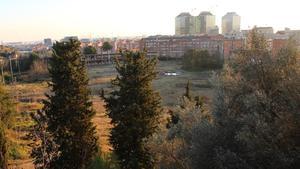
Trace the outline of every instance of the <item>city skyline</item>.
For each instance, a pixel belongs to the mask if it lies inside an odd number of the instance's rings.
[[[300,17],[300,13],[297,13],[297,2],[292,0],[287,0],[280,4],[273,1],[262,1],[254,0],[250,2],[244,1],[245,2],[229,0],[225,2],[218,0],[207,1],[199,0],[189,0],[183,1],[175,0],[157,1],[159,0],[145,1],[131,0],[123,1],[117,0],[107,1],[85,0],[87,1],[77,0],[57,0],[47,1],[29,0],[25,1],[19,0],[12,0],[8,1],[0,0],[0,41],[6,42],[19,41],[34,41],[41,40],[45,38],[60,39],[66,36],[78,36],[82,38],[113,37],[138,36],[145,36],[161,34],[164,35],[171,35],[175,34],[175,24],[174,20],[176,16],[182,12],[188,12],[193,15],[197,15],[202,11],[211,11],[216,18],[216,24],[221,29],[221,18],[228,12],[237,12],[241,17],[241,29],[249,29],[256,25],[259,26],[272,26],[276,31],[281,30],[287,27],[294,29],[300,28],[300,23],[294,22]]]

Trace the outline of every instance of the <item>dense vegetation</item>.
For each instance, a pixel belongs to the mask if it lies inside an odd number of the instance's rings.
[[[183,56],[183,69],[191,71],[199,71],[210,70],[221,69],[223,66],[223,59],[222,59],[220,54],[217,52],[215,54],[211,54],[206,50],[201,50],[189,49],[191,50],[187,50]]]
[[[229,64],[216,82],[217,94],[214,101],[213,118],[214,119],[212,123],[203,122],[196,125],[193,130],[191,154],[191,168],[218,168],[222,169],[237,168],[243,169],[258,168],[270,168],[275,169],[298,168],[300,165],[300,139],[299,135],[300,131],[300,118],[299,114],[300,106],[300,86],[298,54],[295,48],[290,44],[284,49],[274,58],[268,50],[266,40],[255,32],[252,32],[248,41],[248,48],[237,53],[234,60]]]
[[[9,94],[2,85],[1,83],[0,85],[0,168],[3,169],[7,169],[8,151],[8,140],[6,134],[8,129],[12,127],[13,120],[15,112],[15,107],[13,102]]]
[[[108,114],[112,121],[113,127],[111,133],[110,141],[114,149],[114,151],[117,156],[121,169],[152,169],[154,166],[154,161],[153,156],[149,150],[148,144],[148,140],[156,130],[161,109],[160,104],[161,100],[159,94],[152,89],[152,82],[155,78],[157,74],[155,70],[156,64],[156,59],[147,59],[144,53],[138,53],[126,52],[121,54],[124,59],[122,62],[117,61],[116,68],[118,74],[117,78],[112,81],[112,84],[117,88],[111,92],[109,97],[105,98]]]
[[[51,83],[49,83],[51,88],[51,94],[47,95],[48,100],[44,100],[44,108],[35,117],[36,123],[35,130],[36,128],[39,134],[34,135],[40,140],[33,150],[32,155],[35,159],[35,164],[37,168],[66,169],[86,169],[95,157],[98,151],[97,140],[95,128],[91,120],[96,112],[91,108],[92,104],[90,100],[90,92],[87,87],[88,83],[86,68],[81,58],[82,56],[80,49],[80,42],[75,40],[71,40],[68,42],[58,42],[53,45],[54,52],[50,62],[49,72],[51,77]]]
[[[83,48],[83,54],[87,55],[90,54],[96,54],[97,53],[97,49],[95,47],[91,46],[87,46]]]
[[[107,113],[111,120],[110,142],[113,148],[111,154],[105,158],[99,154],[95,128],[91,121],[95,113],[91,106],[86,67],[82,61],[79,42],[74,40],[67,42],[57,42],[54,46],[54,51],[49,70],[51,77],[50,87],[51,91],[44,102],[44,108],[31,116],[35,122],[31,137],[35,139],[35,145],[32,154],[36,168],[67,169],[151,169],[155,168],[160,169],[299,169],[300,163],[300,58],[292,40],[274,57],[268,49],[266,40],[254,31],[249,34],[247,47],[234,53],[234,57],[224,65],[224,68],[210,80],[214,84],[215,94],[212,101],[205,97],[194,97],[191,91],[192,85],[188,80],[183,95],[176,106],[162,108],[160,96],[152,87],[152,82],[156,77],[156,59],[147,59],[143,53],[122,52],[122,61],[116,61],[117,76],[112,82],[112,87],[109,92],[102,90],[101,94],[106,103]],[[14,106],[7,92],[0,86],[0,167],[6,169],[7,155],[7,132],[11,125],[14,110]],[[211,55],[206,51],[191,51],[187,52],[184,58],[184,67],[190,70],[209,70],[223,68],[223,62],[218,55]]]
[[[286,48],[282,49],[276,57],[272,57],[271,53],[267,49],[267,44],[263,37],[254,32],[252,32],[248,42],[249,47],[237,53],[232,61],[226,66],[224,71],[220,75],[215,78],[216,95],[213,101],[213,108],[211,113],[205,113],[208,109],[198,109],[194,107],[194,104],[182,106],[174,113],[178,112],[176,118],[178,122],[174,124],[167,130],[163,140],[163,147],[154,147],[159,143],[153,145],[154,149],[160,156],[161,162],[157,165],[161,168],[210,169],[252,169],[256,168],[275,169],[295,169],[299,167],[300,157],[300,118],[299,114],[300,106],[300,89],[299,56],[291,42]]]

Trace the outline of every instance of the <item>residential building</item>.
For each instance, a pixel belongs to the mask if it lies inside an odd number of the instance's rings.
[[[212,29],[209,30],[208,35],[218,35],[219,33],[219,28],[216,24]]]
[[[50,38],[46,38],[45,40],[44,38],[44,45],[48,47],[48,48],[51,47],[52,47],[53,43],[52,45],[52,40]]]
[[[292,30],[288,28],[284,28],[286,29],[282,31],[279,31],[275,34],[278,36],[282,36],[286,38],[291,38],[296,41],[296,44],[300,50],[300,30]]]
[[[243,48],[244,47],[246,42],[245,39],[239,38],[238,39],[232,38],[225,38],[223,42],[223,48],[224,60],[230,60],[234,53],[235,52]]]
[[[234,12],[228,12],[227,14],[222,17],[222,33],[223,35],[236,33],[239,32],[240,32],[241,17]]]
[[[234,57],[234,53],[237,52],[237,51],[247,47],[247,39],[245,38],[236,38],[238,39],[232,38],[225,38],[223,42],[223,49],[224,59],[227,60],[232,59],[230,58]],[[284,38],[277,38],[279,39],[273,38],[275,39],[268,39],[266,40],[267,44],[267,49],[271,52],[273,56],[276,56],[280,50],[286,46],[288,42],[288,39]]]
[[[117,40],[116,41],[116,47],[117,51],[121,50],[125,50],[138,51],[140,50],[140,39],[119,39]]]
[[[287,46],[288,42],[288,39],[273,39],[272,44],[272,49],[271,51],[273,56],[276,56],[281,49]]]
[[[219,52],[222,56],[223,54],[223,38],[225,38],[221,35],[212,36],[204,35],[200,36],[194,35],[189,35],[187,36],[152,36],[145,38],[144,37],[141,41],[141,49],[146,49],[148,53],[148,56],[157,56],[161,58],[182,58],[182,57],[187,50],[192,49],[207,50],[211,53],[214,53]]]
[[[273,39],[274,37],[274,31],[272,27],[255,27],[254,29],[259,33],[263,35],[266,39]]]
[[[215,17],[212,13],[205,11],[198,14],[200,15],[196,17],[197,22],[195,23],[199,24],[195,27],[198,28],[195,32],[197,33],[204,34],[209,34],[212,29],[215,29]]]
[[[185,12],[180,14],[175,18],[175,35],[185,35],[194,34],[195,32],[195,20],[193,16],[188,13]]]

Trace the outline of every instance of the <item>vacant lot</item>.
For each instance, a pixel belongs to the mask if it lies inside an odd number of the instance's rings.
[[[153,83],[154,87],[160,94],[163,100],[163,105],[171,106],[177,103],[180,96],[182,96],[185,91],[185,87],[189,79],[191,85],[191,91],[194,96],[200,95],[201,96],[206,96],[211,98],[212,94],[212,87],[210,81],[211,76],[212,72],[189,72],[182,70],[180,62],[172,61],[160,61],[157,67],[159,74],[157,78]],[[113,65],[100,65],[102,66],[90,67],[89,68],[90,84],[93,94],[98,95],[101,88],[105,89],[106,93],[111,91],[112,87],[109,81],[116,76],[116,72]],[[177,75],[165,75],[166,71],[167,72],[177,73]]]
[[[13,96],[18,102],[17,106],[18,114],[15,128],[9,134],[13,148],[11,155],[15,159],[11,161],[11,168],[18,168],[29,169],[33,168],[31,160],[29,159],[30,145],[29,147],[30,141],[25,138],[27,131],[33,123],[30,118],[30,113],[42,108],[41,100],[45,98],[44,93],[49,92],[49,89],[46,82],[41,82],[39,83],[27,83],[14,85],[9,87]],[[211,97],[213,92],[210,82],[211,72],[187,72],[182,70],[181,67],[180,62],[170,61],[159,62],[157,67],[158,75],[157,79],[153,83],[154,88],[160,93],[163,101],[163,105],[168,106],[172,106],[178,103],[178,99],[182,96],[185,91],[186,84],[189,80],[191,84],[191,91],[193,96],[198,96],[196,95]],[[99,137],[100,146],[103,152],[107,152],[111,150],[108,140],[110,125],[110,120],[106,115],[103,100],[98,95],[102,87],[106,92],[107,95],[112,89],[110,82],[117,74],[113,65],[101,65],[88,68],[90,80],[89,84],[92,91],[93,97],[92,95],[93,106],[97,113],[93,121],[97,127],[97,130]],[[175,73],[178,75],[166,75],[166,73]]]

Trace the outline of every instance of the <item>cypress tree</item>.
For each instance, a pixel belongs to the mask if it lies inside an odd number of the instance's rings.
[[[126,51],[121,53],[123,59],[122,63],[118,61],[116,63],[116,69],[119,75],[111,83],[118,89],[116,89],[110,93],[110,97],[105,98],[108,114],[112,121],[113,127],[111,133],[110,141],[118,158],[121,169],[152,169],[154,165],[154,159],[153,154],[150,153],[147,144],[148,140],[156,130],[158,123],[158,117],[161,111],[161,99],[158,93],[153,90],[152,85],[152,81],[156,78],[157,72],[155,71],[156,63],[156,59],[147,59],[144,53],[139,52],[135,53]]]
[[[51,88],[51,94],[47,95],[48,99],[44,101],[44,110],[47,122],[47,130],[52,137],[52,140],[57,147],[52,149],[56,151],[57,156],[51,159],[49,168],[58,169],[86,169],[95,156],[98,150],[97,145],[97,140],[95,128],[91,121],[96,112],[92,108],[92,103],[90,100],[90,92],[88,88],[88,81],[86,68],[84,63],[82,60],[82,55],[80,51],[80,42],[76,40],[71,40],[67,42],[56,42],[53,47],[53,55],[50,62],[49,72],[52,80],[49,84]]]

